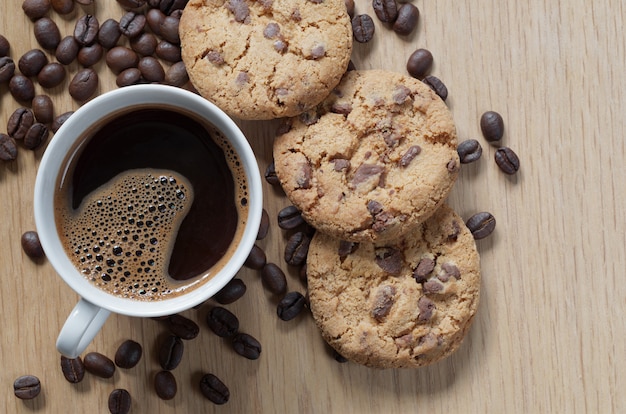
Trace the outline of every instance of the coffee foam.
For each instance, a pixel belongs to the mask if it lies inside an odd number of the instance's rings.
[[[149,169],[136,169],[123,172],[89,194],[75,211],[65,211],[59,216],[70,256],[76,268],[89,280],[104,290],[121,297],[145,300],[163,299],[177,292],[180,287],[168,275],[169,257],[173,249],[179,227],[193,203],[194,196],[192,187],[186,178],[174,171]],[[184,286],[189,288],[189,280]]]

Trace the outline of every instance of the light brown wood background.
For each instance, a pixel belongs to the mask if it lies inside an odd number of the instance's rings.
[[[109,391],[122,386],[131,392],[135,413],[342,413],[473,412],[477,413],[618,412],[626,411],[626,282],[626,195],[625,123],[626,115],[626,56],[623,28],[626,23],[626,10],[622,1],[542,0],[485,0],[466,2],[454,0],[416,0],[422,19],[414,35],[402,39],[377,22],[375,39],[367,45],[355,45],[353,59],[358,69],[381,68],[404,73],[406,59],[418,46],[432,50],[436,62],[432,72],[447,84],[460,139],[477,138],[485,145],[481,161],[464,167],[449,202],[465,218],[480,210],[492,211],[498,221],[495,234],[477,244],[482,256],[482,298],[476,321],[460,351],[441,363],[418,370],[374,370],[351,364],[339,364],[332,359],[308,314],[286,324],[275,316],[275,301],[264,291],[255,271],[242,270],[240,276],[249,288],[243,299],[228,307],[240,317],[242,329],[258,338],[264,347],[260,360],[250,361],[238,356],[205,326],[206,307],[184,313],[201,324],[200,338],[187,343],[184,360],[174,372],[180,386],[174,401],[159,401],[151,386],[152,377],[158,370],[154,349],[165,328],[154,321],[113,315],[88,349],[112,356],[120,343],[129,337],[143,344],[146,355],[138,367],[105,380],[88,375],[78,386],[64,381],[54,344],[59,330],[78,296],[61,282],[47,262],[35,263],[22,253],[19,235],[34,228],[32,192],[41,151],[34,153],[21,148],[17,161],[0,165],[0,412],[106,412]],[[512,178],[500,173],[493,160],[494,149],[480,138],[479,116],[489,108],[502,113],[507,126],[503,142],[521,156],[521,171]],[[36,46],[31,23],[22,13],[20,0],[3,2],[0,30],[11,42],[14,59]],[[275,122],[250,122],[241,124],[257,154],[262,171],[270,161]],[[119,19],[123,13],[114,0],[96,0],[95,6],[80,8],[69,18],[51,14],[65,35],[72,32],[75,18],[89,12],[102,21],[109,17]],[[229,386],[232,397],[226,406],[215,406],[200,395],[196,384],[202,372],[213,372]],[[13,397],[12,382],[22,374],[35,374],[43,381],[42,395],[25,403]],[[261,242],[271,260],[282,265],[283,233],[273,224],[267,239]],[[264,182],[265,204],[274,224],[276,212],[289,202]],[[68,81],[51,91],[58,113],[79,107],[67,94]],[[17,105],[4,86],[0,86],[0,131]],[[115,87],[114,78],[104,64],[100,64],[100,93]],[[369,0],[356,0],[357,11],[373,14]],[[294,274],[289,276],[290,289],[304,290]]]

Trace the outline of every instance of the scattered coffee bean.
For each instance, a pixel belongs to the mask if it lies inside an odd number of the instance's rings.
[[[61,34],[59,29],[56,23],[51,19],[47,17],[44,17],[37,20],[34,24],[34,34],[37,41],[44,49],[49,50],[55,50],[59,44],[61,40]]]
[[[497,149],[495,153],[495,161],[499,168],[505,173],[509,175],[515,174],[519,170],[520,166],[520,162],[518,157],[514,151],[507,147],[502,147]]]
[[[174,335],[169,335],[161,344],[158,355],[160,366],[165,370],[174,370],[181,362],[184,350],[184,344],[181,338]]]
[[[228,338],[233,336],[238,332],[239,326],[239,320],[234,314],[225,308],[217,306],[211,309],[207,316],[207,325],[218,337]]]
[[[175,378],[173,374],[169,371],[164,370],[159,372],[155,375],[154,382],[154,386],[156,393],[158,397],[164,400],[170,400],[174,398],[177,392],[177,383]]]
[[[201,392],[203,396],[215,404],[220,405],[224,404],[229,401],[230,393],[227,387],[219,378],[212,374],[209,373],[202,376],[199,386]]]
[[[502,116],[498,113],[494,111],[488,111],[483,113],[480,120],[480,127],[483,135],[485,139],[489,142],[493,142],[501,140],[503,136],[504,132],[504,122]]]
[[[287,289],[287,284],[286,277],[282,269],[275,264],[270,262],[265,264],[261,271],[262,284],[266,289],[275,294],[280,295],[284,294]]]
[[[127,390],[123,389],[114,389],[110,394],[108,400],[108,407],[111,414],[127,414],[130,412],[132,404],[132,399],[130,394]]]
[[[91,67],[97,64],[102,58],[104,54],[104,50],[102,46],[96,42],[91,45],[85,46],[80,49],[78,53],[77,58],[78,62],[84,67]]]
[[[130,39],[134,38],[140,35],[143,31],[146,24],[146,18],[144,14],[129,11],[120,18],[119,27],[121,33]]]
[[[166,16],[160,23],[159,27],[160,35],[163,39],[173,44],[180,44],[179,30],[178,32],[180,20],[174,17],[170,16]]]
[[[302,216],[300,211],[297,207],[293,205],[289,205],[279,211],[278,216],[278,224],[281,229],[287,230],[291,230],[301,225],[305,222]]]
[[[114,375],[115,371],[115,365],[113,361],[109,358],[101,353],[95,352],[90,352],[85,355],[83,359],[83,363],[86,371],[92,374],[102,378],[110,378]]]
[[[145,56],[139,60],[138,67],[144,79],[149,82],[155,82],[159,83],[163,81],[165,77],[165,72],[160,62],[155,58],[151,56]]]
[[[9,55],[10,51],[10,44],[8,40],[5,36],[1,35],[0,36],[0,57],[4,57]]]
[[[466,225],[472,234],[475,240],[483,239],[491,234],[495,228],[496,224],[495,217],[491,213],[487,212],[479,212],[470,217],[467,221]]]
[[[288,293],[282,298],[277,307],[277,314],[280,319],[284,321],[288,321],[293,319],[301,313],[304,308],[306,302],[304,296],[298,292],[294,291]]]
[[[51,129],[55,134],[59,129],[69,118],[74,112],[75,111],[68,111],[57,116],[54,120],[51,126]]]
[[[244,295],[247,289],[245,283],[240,278],[234,278],[226,284],[222,289],[213,296],[214,300],[221,304],[229,304],[234,302],[240,298]]]
[[[196,322],[182,315],[178,314],[174,314],[169,316],[165,321],[166,325],[171,333],[185,340],[191,340],[197,337],[199,333],[199,327]]]
[[[392,23],[396,20],[398,13],[398,6],[396,0],[373,0],[372,3],[373,8],[376,15],[381,22],[388,23]]]
[[[252,269],[259,270],[265,266],[266,262],[266,256],[264,251],[258,246],[254,245],[252,248],[250,253],[244,263],[245,266]]]
[[[347,363],[349,360],[340,354],[334,349],[332,349],[332,353],[334,360],[340,363]]]
[[[163,60],[168,62],[175,63],[181,61],[182,59],[180,46],[169,42],[162,39],[157,45],[155,52],[158,57]]]
[[[255,338],[248,334],[244,333],[239,333],[232,337],[232,344],[235,352],[244,357],[251,360],[255,360],[259,358],[261,353],[261,345]]]
[[[130,42],[131,49],[143,56],[151,56],[155,53],[158,42],[157,38],[151,33],[145,32],[131,39]]]
[[[99,23],[98,19],[94,15],[86,14],[79,18],[76,23],[73,35],[78,43],[82,46],[90,45],[96,41],[99,28]]]
[[[52,100],[48,95],[38,95],[33,98],[31,105],[32,109],[35,119],[39,122],[45,124],[49,124],[53,121],[54,117],[54,108]]]
[[[106,64],[114,73],[118,74],[124,70],[130,68],[136,68],[139,62],[139,58],[136,52],[129,48],[122,46],[117,46],[112,48],[107,52],[106,57]]]
[[[64,376],[67,381],[71,383],[78,383],[82,381],[84,377],[85,372],[85,368],[82,360],[80,357],[72,358],[68,358],[62,355],[60,360],[61,364],[61,369]]]
[[[18,67],[20,71],[24,76],[31,77],[37,76],[37,75],[41,70],[48,62],[48,58],[42,50],[38,49],[32,49],[23,54],[18,61]]]
[[[61,15],[65,15],[71,13],[74,9],[74,1],[72,0],[50,0],[50,3],[52,7],[57,13]]]
[[[0,160],[5,161],[14,161],[17,157],[17,147],[16,142],[14,138],[4,133],[0,133]]]
[[[57,62],[52,62],[44,66],[37,76],[38,83],[44,88],[48,89],[53,88],[61,84],[65,80],[66,74],[65,67],[64,69],[63,65]]]
[[[5,56],[0,58],[0,83],[5,83],[9,81],[13,77],[15,73],[15,64],[12,58]]]
[[[84,6],[88,6],[93,4],[96,1],[94,0],[74,0],[77,1],[75,2]]]
[[[46,141],[49,135],[49,131],[46,125],[40,122],[36,122],[30,127],[25,136],[23,141],[25,148],[33,150],[39,147],[42,143]]]
[[[448,92],[447,88],[443,82],[438,78],[432,75],[424,76],[423,82],[427,85],[445,102],[448,96]]]
[[[406,68],[409,74],[414,78],[421,79],[425,77],[431,69],[433,64],[433,56],[431,52],[425,49],[421,48],[414,51],[409,57]]]
[[[15,380],[13,385],[14,389],[14,393],[17,398],[25,400],[29,400],[35,398],[40,394],[41,390],[41,385],[40,381],[36,376],[30,375],[25,375],[19,377]]]
[[[474,139],[469,139],[464,141],[459,144],[457,150],[461,163],[465,164],[477,161],[481,157],[482,151],[482,147],[478,141]]]
[[[267,235],[269,230],[269,216],[266,209],[262,208],[262,214],[258,233],[257,234],[256,240],[260,240],[264,239]]]
[[[146,0],[117,0],[117,1],[120,6],[126,10],[129,10],[138,9],[142,7],[146,4]]]
[[[110,49],[116,46],[122,34],[119,23],[114,19],[110,18],[102,23],[98,32],[97,39],[98,43],[103,47],[107,49]]]
[[[76,58],[80,49],[80,46],[74,37],[75,36],[65,36],[59,43],[56,49],[55,54],[56,59],[62,64],[67,65],[73,62]]]
[[[169,85],[181,87],[189,82],[189,77],[187,72],[186,67],[183,61],[178,61],[170,66],[166,72],[164,82]]]
[[[392,27],[393,31],[400,35],[407,35],[413,32],[417,25],[419,20],[419,10],[416,6],[411,3],[405,3],[400,6],[398,10],[397,17]]]
[[[167,15],[175,15],[177,11],[182,11],[189,0],[159,0],[159,7],[162,12]]]
[[[353,0],[345,0],[345,3],[348,14],[351,20],[354,16],[355,10],[355,1]]]
[[[265,179],[270,185],[275,186],[280,186],[280,182],[276,174],[275,168],[275,164],[276,163],[272,162],[267,167],[264,175]]]
[[[77,72],[71,81],[68,90],[70,95],[77,101],[85,101],[91,97],[96,91],[99,82],[97,73],[92,68],[86,68]]]
[[[34,21],[43,17],[47,15],[51,8],[50,1],[48,0],[23,0],[22,7],[23,11],[27,17]]]
[[[11,94],[17,101],[26,103],[32,101],[35,95],[35,88],[33,82],[27,77],[19,74],[15,74],[9,81],[9,90]]]
[[[161,22],[165,19],[166,15],[157,8],[151,8],[146,14],[146,20],[148,25],[150,29],[155,35],[160,36],[161,34],[160,30],[160,26]]]
[[[121,71],[116,79],[116,85],[119,87],[123,87],[132,85],[140,83],[142,79],[140,70],[136,68],[131,68]]]
[[[375,32],[375,28],[374,23],[372,19],[369,15],[365,14],[361,14],[353,17],[351,21],[353,32],[353,36],[356,41],[360,43],[366,43],[370,41],[373,37]]]
[[[25,137],[28,130],[33,124],[35,120],[34,114],[31,109],[23,107],[19,107],[11,114],[8,120],[7,125],[7,131],[10,136],[17,140],[21,140]]]
[[[307,257],[311,239],[305,232],[295,232],[288,240],[285,246],[284,257],[286,263],[293,266],[300,266],[305,262]]]
[[[139,362],[142,356],[143,350],[142,346],[137,342],[129,339],[123,342],[118,348],[115,354],[114,359],[116,365],[121,368],[128,369],[135,367]]]

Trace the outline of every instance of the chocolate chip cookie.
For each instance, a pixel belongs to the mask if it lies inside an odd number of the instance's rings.
[[[381,70],[348,72],[341,82],[325,100],[313,109],[290,119],[281,127],[273,149],[276,173],[290,201],[301,210],[306,221],[319,230],[340,239],[358,242],[391,240],[401,236],[426,219],[444,202],[458,175],[459,165],[456,131],[451,113],[443,101],[425,84],[408,76]]]
[[[449,355],[459,347],[471,324],[479,303],[480,271],[479,257],[473,237],[459,216],[448,205],[443,205],[426,221],[403,238],[387,243],[363,243],[345,242],[317,231],[310,245],[307,266],[307,273],[311,312],[324,338],[343,357],[360,364],[380,368],[402,368],[419,367],[436,362]]]
[[[282,1],[264,0],[189,0],[181,18],[179,28],[183,59],[191,81],[201,95],[212,101],[232,116],[244,119],[269,119],[294,116],[314,106],[324,99],[340,80],[348,65],[352,48],[352,31],[344,0],[286,0]]]

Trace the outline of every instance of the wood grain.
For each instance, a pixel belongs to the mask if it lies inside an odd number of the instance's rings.
[[[32,201],[35,177],[42,150],[31,152],[21,147],[17,161],[0,164],[0,287],[1,343],[0,412],[106,412],[108,395],[115,387],[127,388],[133,397],[133,412],[167,413],[172,412],[291,413],[518,412],[624,412],[626,408],[626,286],[624,279],[626,235],[626,167],[624,135],[626,128],[626,52],[622,27],[626,24],[626,11],[621,0],[594,2],[578,0],[482,0],[474,2],[415,0],[422,17],[415,34],[402,38],[377,22],[375,38],[370,44],[355,44],[353,60],[359,69],[380,68],[405,73],[406,58],[418,47],[429,48],[436,59],[433,73],[447,84],[460,139],[480,138],[479,116],[489,108],[502,113],[507,127],[503,143],[519,154],[522,168],[514,178],[503,175],[493,161],[495,147],[485,144],[481,161],[464,167],[448,202],[465,218],[482,209],[494,213],[498,226],[493,236],[478,242],[482,261],[482,299],[475,323],[460,350],[444,362],[419,370],[377,370],[334,362],[308,314],[286,324],[275,316],[276,300],[263,290],[256,272],[243,269],[239,275],[249,287],[246,296],[228,307],[240,317],[242,329],[258,338],[263,345],[262,357],[255,362],[241,358],[204,326],[208,306],[184,313],[202,324],[201,337],[187,343],[183,363],[174,371],[180,392],[173,401],[159,401],[150,384],[158,369],[154,348],[166,329],[155,321],[113,315],[88,349],[112,356],[120,342],[131,337],[144,345],[145,357],[137,368],[119,371],[108,381],[89,376],[77,386],[64,381],[54,345],[59,330],[78,296],[63,284],[46,261],[34,262],[22,254],[20,234],[34,228]],[[31,23],[22,13],[20,1],[5,2],[0,18],[0,32],[10,40],[14,60],[36,45]],[[263,169],[269,164],[276,122],[241,122]],[[76,17],[86,13],[95,14],[101,22],[110,17],[119,19],[123,12],[114,0],[96,0],[95,6],[77,7],[72,16],[51,15],[65,34],[72,33]],[[231,399],[225,407],[215,406],[201,397],[196,384],[203,372],[213,372],[231,388]],[[12,396],[12,382],[23,373],[37,375],[43,382],[43,393],[27,403]],[[283,234],[275,224],[261,244],[271,260],[282,265]],[[57,114],[79,107],[67,94],[68,78],[63,85],[45,92],[52,96]],[[289,202],[264,181],[265,206],[272,218]],[[8,116],[18,107],[3,84],[0,88],[0,130],[4,130]],[[105,65],[99,64],[100,93],[115,88],[114,77]],[[357,0],[357,12],[373,14],[370,2]],[[305,291],[293,271],[289,278],[290,289]]]

